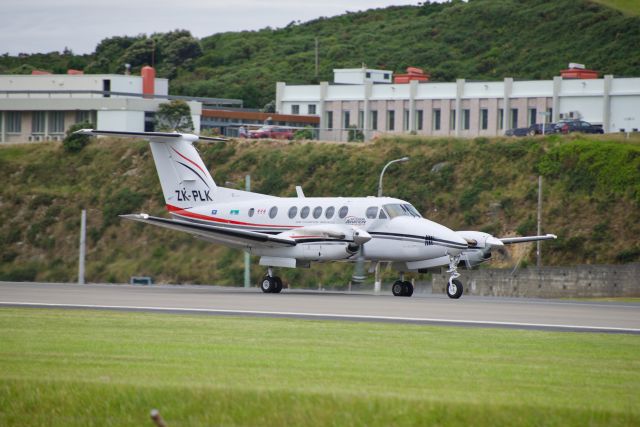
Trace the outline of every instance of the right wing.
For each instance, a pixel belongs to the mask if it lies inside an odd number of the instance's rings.
[[[547,235],[533,236],[518,237],[498,238],[503,244],[507,244],[522,243],[535,241],[548,240],[552,240],[557,239],[557,236],[553,234],[545,234]]]
[[[258,232],[195,223],[187,221],[177,220],[151,216],[146,214],[131,214],[127,215],[119,215],[123,218],[131,220],[150,224],[169,229],[186,232],[196,237],[207,241],[237,248],[256,247],[266,247],[271,248],[296,246],[296,241],[290,238],[281,236],[280,237]]]

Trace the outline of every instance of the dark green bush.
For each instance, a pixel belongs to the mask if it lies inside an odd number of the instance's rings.
[[[86,135],[75,134],[75,132],[81,129],[90,129],[95,128],[93,124],[87,122],[83,122],[72,125],[67,131],[66,136],[62,143],[64,150],[67,152],[73,153],[81,151],[90,141],[90,137]]]

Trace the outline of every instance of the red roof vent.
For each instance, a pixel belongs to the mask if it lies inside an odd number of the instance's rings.
[[[36,69],[32,70],[31,75],[48,75],[52,74],[51,72],[40,70],[34,70]]]
[[[430,75],[425,73],[421,68],[413,67],[409,67],[406,69],[407,73],[405,74],[394,74],[394,83],[399,84],[404,84],[408,83],[413,80],[420,81],[424,82],[429,81]]]
[[[560,74],[563,79],[596,79],[599,77],[599,73],[597,71],[586,69],[585,65],[576,63],[570,63],[568,69],[561,70]]]
[[[85,73],[82,70],[68,69],[67,72],[68,75],[82,75]]]

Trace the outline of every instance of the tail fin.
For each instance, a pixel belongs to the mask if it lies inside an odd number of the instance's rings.
[[[190,134],[150,132],[119,132],[84,129],[76,133],[91,135],[102,135],[143,138],[149,140],[154,160],[159,177],[165,200],[168,209],[174,208],[185,209],[214,202],[218,188],[192,143],[198,140],[198,136]]]

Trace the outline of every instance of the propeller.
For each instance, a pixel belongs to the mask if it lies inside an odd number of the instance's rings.
[[[366,279],[365,266],[364,268],[365,260],[365,243],[371,240],[371,235],[364,230],[354,227],[353,238],[354,244],[358,246],[358,248],[354,270],[352,277],[352,282],[357,283],[362,283]]]

